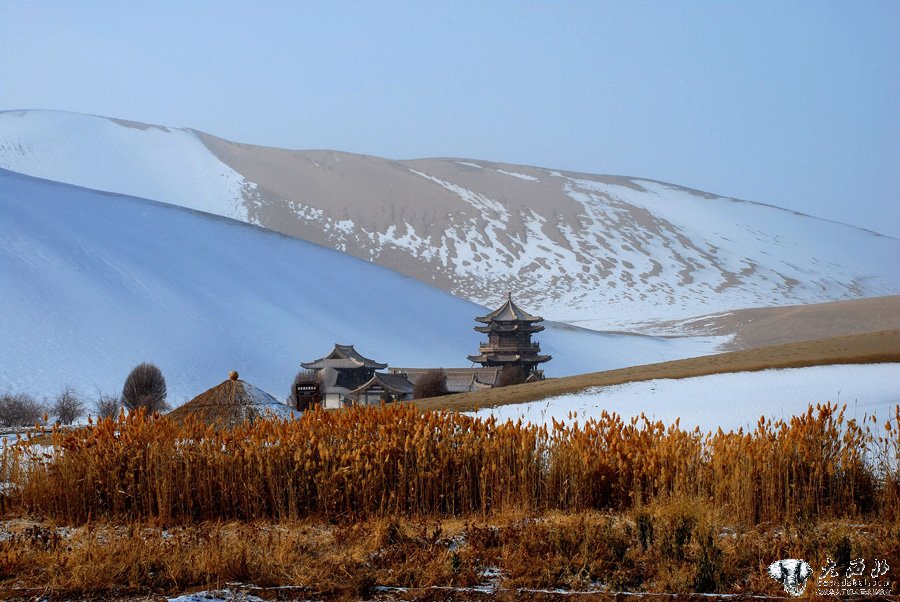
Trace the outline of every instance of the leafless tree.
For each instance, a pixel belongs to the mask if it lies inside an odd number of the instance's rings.
[[[414,384],[413,394],[414,398],[418,399],[441,396],[448,394],[446,379],[446,374],[443,369],[428,369]]]
[[[98,392],[98,396],[93,405],[96,417],[100,419],[107,418],[111,418],[115,419],[118,415],[120,407],[120,401],[116,396]]]
[[[63,389],[55,398],[51,404],[49,411],[50,415],[54,416],[60,424],[69,425],[79,418],[83,416],[85,412],[85,404],[74,387],[67,385]]]
[[[46,411],[45,407],[28,394],[22,393],[17,394],[5,393],[0,396],[0,424],[11,427],[32,426],[39,422]]]
[[[131,411],[146,407],[148,413],[162,412],[168,409],[166,402],[167,389],[165,380],[159,368],[151,363],[142,363],[135,367],[128,376],[124,385],[121,398],[122,404]]]
[[[320,383],[320,393],[325,393],[322,389],[319,377],[315,370],[300,370],[295,376],[291,387],[291,391],[288,397],[288,404],[292,407],[301,410],[310,409],[306,407],[306,400],[299,400],[297,394],[297,385],[303,383],[315,382]]]
[[[503,367],[497,386],[502,387],[525,383],[528,375],[522,366],[513,365]]]

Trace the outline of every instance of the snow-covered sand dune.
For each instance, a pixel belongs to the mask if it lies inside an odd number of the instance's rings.
[[[508,288],[518,292],[521,303],[550,319],[600,330],[627,330],[658,334],[656,323],[743,308],[833,301],[900,293],[900,240],[758,203],[741,201],[641,178],[584,174],[474,160],[430,159],[399,161],[332,151],[292,151],[234,143],[192,130],[162,127],[86,115],[43,111],[0,112],[0,168],[101,190],[130,194],[201,210],[263,226],[380,264],[482,305],[499,305]]]
[[[581,392],[520,404],[514,404],[477,411],[478,416],[494,415],[500,419],[524,420],[536,424],[551,424],[551,420],[569,423],[600,417],[602,412],[617,413],[626,420],[642,414],[670,425],[680,418],[680,426],[689,430],[698,425],[703,432],[711,432],[720,427],[726,431],[754,427],[761,416],[773,419],[786,419],[805,412],[810,405],[829,403],[847,406],[846,417],[861,419],[874,414],[882,422],[895,417],[895,406],[900,402],[900,364],[840,365],[719,374],[681,379],[662,379],[591,388]]]
[[[389,270],[322,247],[239,222],[152,201],[86,189],[0,170],[0,387],[50,396],[69,383],[92,395],[96,388],[116,394],[131,368],[144,360],[159,364],[169,384],[170,403],[177,405],[223,380],[231,369],[238,370],[243,378],[283,400],[300,363],[326,354],[335,342],[354,345],[365,355],[393,365],[467,367],[466,355],[476,351],[481,335],[473,331],[474,317],[486,309]],[[567,375],[713,352],[716,339],[675,340],[601,334],[565,326],[550,326],[536,338],[554,358],[546,367],[549,375]]]
[[[246,221],[247,212],[243,202],[243,189],[254,187],[245,178],[217,159],[191,131],[56,111],[12,111],[0,113],[0,168],[84,187],[156,200]]]

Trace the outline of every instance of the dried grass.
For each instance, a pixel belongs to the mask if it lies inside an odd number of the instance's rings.
[[[593,512],[529,514],[503,513],[462,522],[455,520],[378,518],[339,525],[313,521],[287,522],[216,522],[164,527],[147,522],[95,523],[73,529],[58,529],[48,524],[29,523],[5,529],[10,536],[0,540],[0,598],[8,598],[109,599],[177,593],[199,589],[219,589],[239,582],[267,599],[371,599],[374,585],[398,588],[420,588],[401,599],[533,599],[548,589],[665,592],[680,594],[702,591],[783,596],[781,586],[764,574],[769,560],[799,556],[820,568],[837,541],[854,557],[879,558],[900,567],[897,524],[830,522],[775,529],[743,529],[724,526],[701,500],[676,496],[640,510],[654,526],[655,535],[645,549],[639,544],[638,514]],[[470,597],[465,590],[421,588],[467,588],[488,583],[500,588],[495,595]],[[544,599],[564,600],[563,594]]]
[[[262,420],[221,431],[189,416],[183,423],[139,412],[75,430],[53,432],[53,451],[35,460],[28,442],[8,448],[0,456],[6,486],[0,500],[6,513],[39,515],[78,525],[98,518],[184,522],[200,520],[296,520],[310,516],[336,521],[375,517],[410,517],[486,515],[500,511],[542,511],[627,510],[674,496],[691,496],[717,508],[729,519],[745,525],[801,522],[810,518],[874,516],[896,519],[900,510],[900,411],[884,425],[847,420],[834,405],[819,406],[787,421],[761,421],[752,432],[702,434],[642,418],[628,421],[606,413],[575,427],[554,422],[551,428],[438,412],[422,412],[409,405],[392,404],[378,408],[359,407],[338,412],[312,411],[293,421]]]

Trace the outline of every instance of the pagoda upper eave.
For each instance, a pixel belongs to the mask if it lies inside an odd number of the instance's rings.
[[[515,316],[507,315],[499,318],[488,315],[488,316],[475,317],[475,321],[487,324],[487,323],[498,322],[508,322],[513,323],[517,322],[527,324],[544,321],[542,317],[529,316],[528,318],[520,318]]]
[[[484,316],[479,316],[475,318],[477,322],[488,323],[492,321],[514,321],[530,323],[533,322],[539,322],[544,319],[539,316],[535,316],[525,311],[512,302],[511,293],[508,293],[506,302],[497,309]]]
[[[466,356],[469,360],[475,363],[480,363],[488,365],[495,364],[518,363],[536,364],[549,361],[553,357],[548,355],[532,355],[510,354],[480,354]]]
[[[515,332],[536,333],[544,330],[544,326],[536,324],[527,324],[519,322],[509,323],[507,324],[495,322],[491,324],[483,326],[477,326],[473,327],[476,331],[487,334],[491,332]]]

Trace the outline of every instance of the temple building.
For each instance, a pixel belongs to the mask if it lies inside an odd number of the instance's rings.
[[[525,381],[541,380],[545,377],[538,366],[550,360],[551,356],[541,354],[539,344],[530,340],[533,334],[543,331],[542,317],[532,315],[518,307],[509,294],[506,302],[488,315],[474,318],[479,324],[474,330],[487,335],[488,341],[479,345],[479,354],[467,356],[470,361],[481,366],[465,368],[443,368],[447,393],[464,393],[487,389],[512,383],[504,382],[508,368],[520,368]],[[330,353],[314,361],[301,363],[301,367],[315,372],[314,380],[300,384],[315,389],[316,398],[325,409],[334,409],[354,404],[372,405],[382,402],[408,401],[413,398],[415,384],[431,369],[394,367],[385,372],[377,372],[387,368],[387,364],[375,361],[362,355],[351,345],[336,344]]]
[[[413,399],[414,384],[403,374],[389,373],[380,373],[376,372],[372,378],[363,385],[349,392],[348,397],[356,403],[362,405],[377,405],[382,402],[389,403],[399,401],[408,401]]]
[[[347,404],[351,399],[350,393],[371,381],[375,375],[375,371],[386,368],[387,364],[380,363],[363,356],[354,349],[353,345],[345,345],[335,344],[333,350],[325,356],[314,361],[300,363],[303,368],[316,371],[317,377],[323,389],[322,397],[325,408],[336,408]]]
[[[487,367],[498,366],[503,368],[517,366],[521,367],[530,381],[543,376],[543,371],[535,369],[538,365],[551,359],[550,355],[541,355],[539,343],[530,341],[532,334],[543,331],[545,327],[539,324],[544,320],[539,316],[534,316],[521,309],[511,300],[511,292],[503,306],[486,315],[474,319],[482,325],[474,327],[475,330],[488,335],[488,342],[479,344],[479,354],[467,356],[469,360]]]

